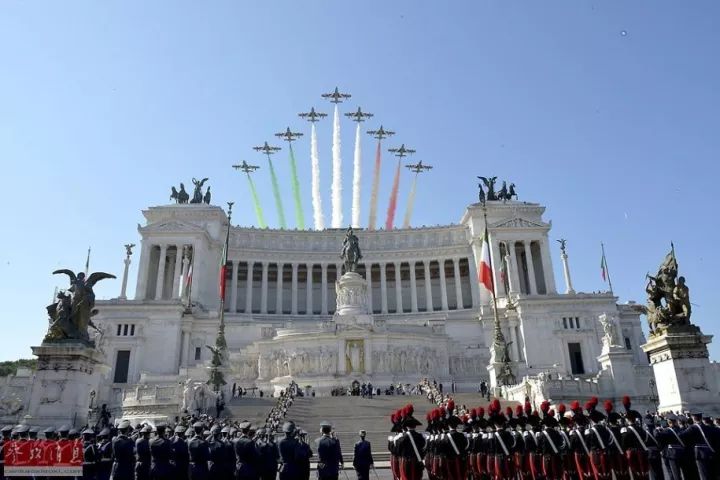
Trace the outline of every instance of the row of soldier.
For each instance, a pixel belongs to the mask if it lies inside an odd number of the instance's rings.
[[[499,400],[493,400],[486,408],[477,407],[462,415],[451,399],[426,415],[427,426],[423,435],[415,430],[422,424],[413,417],[414,410],[411,404],[391,414],[392,428],[388,441],[394,480],[420,480],[425,469],[430,480],[530,480],[576,480],[583,479],[606,480],[652,479],[685,480],[719,478],[720,429],[698,412],[685,419],[671,414],[666,417],[666,424],[656,429],[643,422],[641,414],[632,408],[630,397],[623,397],[624,413],[616,412],[612,401],[605,401],[600,412],[597,398],[593,397],[582,408],[577,400],[568,407],[558,403],[556,412],[547,401],[541,404],[539,413],[528,402],[502,411]]]

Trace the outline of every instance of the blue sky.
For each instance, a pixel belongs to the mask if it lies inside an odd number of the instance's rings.
[[[318,95],[337,86],[353,94],[344,111],[360,106],[376,115],[366,126],[383,125],[398,132],[395,141],[417,148],[416,159],[436,166],[419,184],[414,225],[458,222],[466,205],[477,199],[475,175],[494,175],[516,182],[521,200],[545,203],[555,238],[566,238],[576,290],[600,290],[600,242],[604,240],[615,290],[621,299],[644,302],[644,273],[655,271],[673,241],[694,302],[694,319],[706,333],[720,334],[714,284],[719,267],[717,209],[720,91],[720,31],[716,27],[720,4],[713,1],[499,1],[439,2],[409,1],[164,2],[27,2],[0,2],[0,161],[3,173],[3,233],[0,237],[0,289],[6,296],[0,311],[6,333],[0,340],[0,360],[31,356],[29,346],[40,342],[46,327],[45,305],[50,302],[54,287],[67,281],[49,273],[59,267],[83,268],[87,246],[92,245],[91,269],[121,273],[125,242],[137,242],[142,208],[167,202],[169,186],[201,176],[209,176],[216,205],[235,200],[237,224],[255,224],[246,183],[229,165],[243,160],[266,165],[251,148],[288,126],[307,133],[297,147],[305,215],[311,220],[308,127],[295,114],[314,106],[329,113],[330,107]],[[353,123],[343,119],[344,217],[350,218]],[[330,121],[319,125],[324,208],[329,215],[330,167]],[[268,224],[277,225],[267,168],[255,175]],[[293,225],[287,157],[281,152],[276,158],[288,219]],[[367,215],[373,148],[368,136],[364,144],[363,220]],[[379,211],[385,212],[392,174],[390,161],[383,170]],[[99,297],[118,296],[120,279],[99,284]],[[399,218],[403,215],[410,175],[401,180]],[[557,281],[562,284],[558,250],[553,250]],[[137,265],[131,267],[130,292],[134,292]]]

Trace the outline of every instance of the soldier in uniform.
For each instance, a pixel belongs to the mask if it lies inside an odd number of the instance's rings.
[[[298,454],[299,452],[299,443],[296,437],[296,428],[294,422],[288,421],[283,424],[282,429],[284,436],[277,444],[280,459],[279,476],[280,480],[290,480],[304,478],[304,474]]]
[[[560,480],[563,475],[561,455],[563,444],[563,438],[557,429],[558,423],[554,415],[554,411],[550,409],[550,405],[548,401],[544,401],[541,405],[541,410],[543,414],[542,424],[543,426],[541,434],[538,439],[538,446],[542,459],[542,469],[544,478],[548,480]]]
[[[188,446],[185,437],[185,426],[179,425],[174,428],[174,436],[170,439],[172,454],[171,458],[174,465],[175,473],[177,480],[188,480],[189,476],[189,457]]]
[[[208,467],[210,478],[221,480],[230,480],[224,476],[226,472],[225,465],[225,453],[224,446],[220,439],[221,429],[220,425],[214,424],[210,430],[210,436],[206,439],[209,452],[209,456]]]
[[[259,458],[256,445],[250,435],[251,426],[249,422],[245,421],[239,424],[240,436],[235,442],[234,446],[236,461],[235,478],[239,480],[257,480],[259,477]]]
[[[687,454],[684,443],[680,438],[681,429],[679,428],[677,416],[673,414],[669,414],[666,418],[668,426],[657,431],[655,436],[660,446],[663,469],[663,475],[666,480],[681,480],[684,478],[690,478],[690,474],[687,468]]]
[[[299,429],[298,434],[299,439],[297,459],[301,473],[300,480],[309,480],[310,476],[310,460],[314,454],[310,446],[307,441],[307,432]]]
[[[576,400],[570,403],[570,409],[572,413],[572,426],[568,435],[570,439],[569,445],[569,449],[573,457],[577,478],[581,480],[588,480],[593,476],[592,467],[589,460],[590,452],[585,437],[585,432],[588,426],[588,421],[584,414],[579,402]]]
[[[135,468],[135,480],[149,480],[150,478],[151,455],[150,448],[150,435],[153,429],[148,425],[144,425],[138,432],[138,437],[135,441],[135,453],[136,457]]]
[[[170,461],[172,456],[172,450],[171,443],[165,436],[167,425],[163,423],[158,423],[155,428],[155,437],[150,440],[150,449],[152,460],[150,472],[150,476],[151,480],[174,480],[176,477],[173,467]]]
[[[393,480],[400,480],[399,457],[397,454],[396,437],[399,439],[398,435],[402,430],[397,412],[393,412],[391,415],[391,427],[390,434],[388,437],[388,450],[390,453],[390,466]]]
[[[717,453],[720,449],[720,441],[717,431],[714,427],[710,427],[702,423],[702,413],[697,412],[691,414],[693,423],[680,434],[680,438],[690,452],[687,452],[694,457],[697,476],[700,480],[704,480],[717,479],[720,474],[717,470]]]
[[[322,436],[317,440],[318,448],[318,463],[317,467],[319,480],[338,480],[339,472],[343,467],[343,460],[339,440],[331,436],[332,426],[329,422],[323,422],[320,424]]]
[[[445,437],[445,446],[444,451],[446,459],[447,477],[448,480],[464,480],[467,472],[466,468],[467,462],[467,448],[468,444],[467,439],[463,433],[461,433],[463,427],[461,421],[454,413],[454,402],[450,401],[448,404],[448,410],[451,414],[448,420],[448,431]]]
[[[361,429],[359,433],[360,439],[354,446],[353,466],[356,471],[358,480],[369,480],[369,471],[374,462],[372,456],[372,451],[370,442],[366,440],[366,431]]]
[[[422,434],[416,431],[416,427],[422,424],[413,417],[413,410],[412,405],[407,405],[404,410],[404,416],[402,426],[406,431],[397,443],[398,453],[401,459],[401,478],[404,480],[421,480],[423,473],[423,457],[425,449],[425,440]],[[464,435],[460,434],[463,438],[465,441]]]
[[[188,441],[188,449],[190,465],[190,480],[209,480],[208,465],[209,454],[208,445],[203,436],[204,424],[198,421],[193,424],[194,436]]]
[[[605,420],[605,416],[596,410],[598,399],[593,397],[585,404],[585,408],[588,413],[589,427],[585,432],[585,436],[586,444],[589,450],[589,458],[595,480],[611,480],[612,474],[608,459],[608,452],[610,448],[616,448],[611,445],[612,441],[612,437],[610,431],[602,424]]]
[[[99,463],[97,467],[97,480],[109,480],[111,475],[113,460],[112,444],[110,439],[111,433],[110,428],[106,427],[99,432],[97,437],[99,442],[98,447]]]
[[[258,435],[259,439],[257,443],[260,460],[260,474],[261,480],[274,480],[277,474],[279,455],[278,449],[274,441],[274,436],[272,432],[262,428],[258,430]]]
[[[82,432],[83,442],[83,462],[82,466],[83,476],[83,480],[96,480],[96,467],[98,460],[98,451],[94,442],[95,432],[91,428],[87,428]]]
[[[134,442],[128,436],[131,428],[130,421],[122,420],[118,427],[118,435],[112,441],[112,449],[113,461],[111,477],[114,480],[134,480],[134,465],[135,461],[134,454]]]
[[[622,418],[614,409],[613,401],[607,400],[603,404],[607,415],[606,426],[612,439],[612,445],[608,446],[607,455],[609,467],[614,474],[617,480],[627,480],[629,477],[629,471],[628,462],[630,457],[626,454],[626,449],[622,441]]]
[[[235,457],[232,433],[231,427],[226,426],[221,429],[221,442],[223,446],[223,469],[225,477],[229,479],[232,479],[234,475],[235,465]]]
[[[507,419],[502,413],[499,400],[494,399],[489,406],[490,418],[494,431],[489,433],[487,446],[488,450],[488,455],[492,460],[492,465],[493,469],[490,475],[493,480],[508,480],[516,478],[515,466],[512,454],[513,448],[513,437],[511,433],[506,430]]]

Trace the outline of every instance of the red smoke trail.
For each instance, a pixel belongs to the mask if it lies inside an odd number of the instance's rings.
[[[368,227],[369,230],[375,230],[377,212],[378,194],[381,163],[381,140],[378,140],[376,152],[372,186],[371,195],[370,211]]]
[[[392,230],[396,211],[400,177],[401,166],[401,162],[399,159],[396,170],[388,208],[386,222],[386,230]]]

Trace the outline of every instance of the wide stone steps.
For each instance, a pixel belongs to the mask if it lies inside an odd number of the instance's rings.
[[[226,401],[225,409],[223,413],[223,417],[227,417],[238,421],[247,420],[256,428],[264,426],[267,415],[276,404],[278,399],[265,397],[243,397],[241,398],[234,398]],[[214,414],[214,406],[209,413]]]

